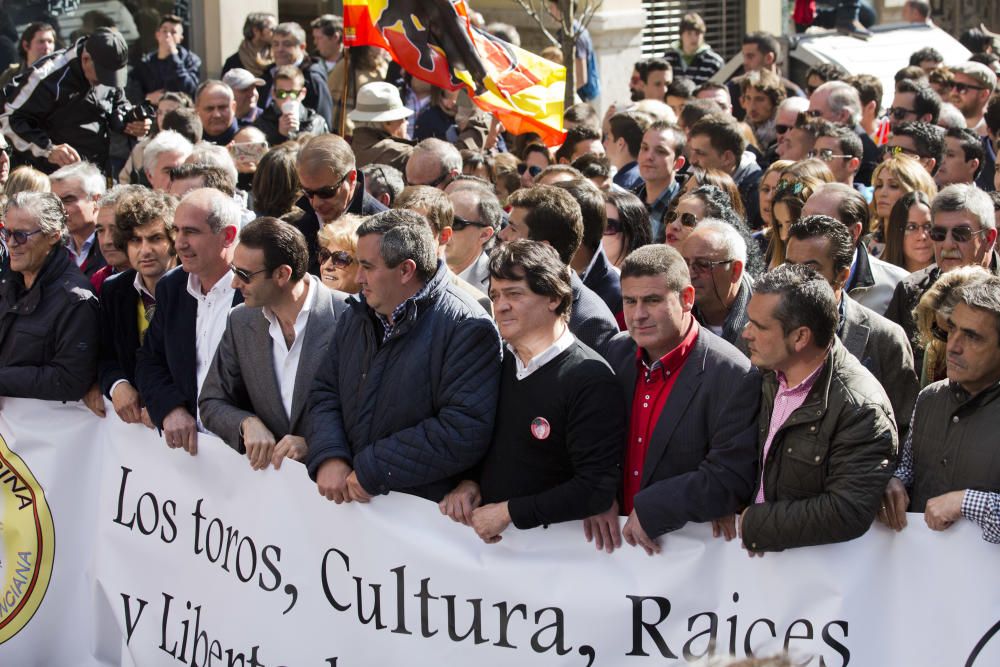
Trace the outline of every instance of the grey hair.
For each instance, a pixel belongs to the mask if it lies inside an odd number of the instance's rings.
[[[441,166],[441,174],[452,172],[461,173],[463,164],[461,154],[455,146],[442,140],[435,138],[429,138],[421,141],[417,144],[414,150],[414,154],[419,153],[424,153],[434,156]]]
[[[958,301],[971,307],[987,311],[993,315],[999,338],[1000,336],[1000,277],[992,275],[981,280],[967,283],[958,288],[956,296]]]
[[[801,97],[788,97],[778,105],[778,112],[787,111],[792,111],[799,113],[807,111],[809,106],[808,99]]]
[[[394,167],[380,163],[371,163],[360,168],[364,175],[365,186],[368,192],[376,198],[384,194],[389,194],[390,205],[402,191],[405,185],[402,173]]]
[[[706,232],[713,233],[720,242],[722,247],[726,252],[727,257],[732,260],[738,260],[745,266],[747,262],[747,247],[746,242],[737,229],[731,224],[721,220],[712,218],[706,218],[699,222],[695,232],[702,234]]]
[[[302,26],[295,22],[284,22],[279,24],[273,29],[274,34],[289,35],[295,37],[298,41],[299,45],[306,45],[306,34]]]
[[[238,178],[238,172],[232,157],[228,150],[224,147],[203,141],[195,145],[192,151],[186,160],[187,163],[208,165],[218,167],[224,170],[232,182],[235,188]]]
[[[503,218],[503,209],[495,193],[484,185],[473,182],[465,182],[462,187],[454,190],[451,194],[458,192],[468,192],[475,198],[477,212],[480,222],[491,225],[495,233],[499,231]]]
[[[193,152],[194,148],[191,142],[178,132],[173,130],[162,130],[148,142],[143,150],[143,163],[145,167],[151,167],[155,165],[160,155],[169,152],[180,154],[185,161]]]
[[[73,180],[79,181],[81,188],[91,197],[103,195],[106,189],[106,178],[95,165],[85,161],[80,161],[60,168],[48,176],[51,183]]]
[[[954,105],[948,102],[942,102],[938,118],[937,125],[945,129],[956,128],[965,128],[967,125],[965,118],[961,111]]]
[[[205,221],[213,234],[218,234],[226,227],[234,227],[239,229],[242,217],[242,212],[240,206],[233,198],[214,188],[198,188],[187,193],[180,202],[182,204],[193,198],[207,197],[208,215]]]
[[[842,81],[830,81],[821,85],[816,91],[829,90],[828,104],[833,114],[839,114],[844,110],[849,111],[849,119],[848,124],[853,127],[858,123],[861,117],[861,106],[859,93],[852,85]]]
[[[357,233],[358,238],[375,234],[381,235],[380,246],[380,255],[386,266],[392,268],[398,266],[407,259],[414,261],[418,273],[426,283],[435,275],[437,269],[436,242],[430,226],[424,216],[406,209],[392,209],[368,217],[359,227]]]
[[[980,230],[996,229],[996,221],[992,201],[989,195],[973,184],[957,183],[943,188],[931,202],[931,215],[933,221],[940,212],[967,212],[973,215],[980,224]]]
[[[67,215],[59,197],[49,192],[19,192],[10,196],[3,208],[4,218],[8,215],[10,209],[16,208],[33,216],[42,232],[46,235],[58,234],[64,241],[68,234],[65,224]]]
[[[134,184],[118,184],[109,189],[101,198],[98,203],[99,208],[111,207],[115,207],[122,198],[129,195],[150,192],[147,188]]]

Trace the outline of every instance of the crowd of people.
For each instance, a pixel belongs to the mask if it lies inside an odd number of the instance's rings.
[[[918,49],[893,83],[819,64],[798,84],[783,78],[775,36],[754,32],[742,39],[743,73],[724,84],[711,80],[723,61],[704,41],[705,23],[696,13],[683,17],[680,42],[664,56],[635,63],[630,104],[600,111],[584,101],[565,110],[566,141],[552,149],[531,134],[511,135],[462,91],[432,90],[369,47],[344,48],[342,18],[324,14],[309,25],[318,53],[310,56],[303,27],[255,12],[246,18],[243,42],[216,79],[203,79],[176,15],[161,18],[156,50],[131,63],[123,36],[104,27],[55,52],[52,26],[30,25],[21,39],[26,56],[0,94],[0,183],[4,188],[0,290],[0,395],[83,402],[98,415],[160,430],[167,446],[196,454],[201,433],[215,433],[260,469],[301,460],[320,493],[334,502],[370,502],[393,490],[421,496],[492,544],[506,531],[582,519],[586,539],[609,553],[625,543],[656,554],[666,535],[690,522],[711,522],[717,537],[740,540],[750,555],[857,538],[877,520],[899,531],[914,511],[934,530],[973,521],[987,541],[1000,544],[1000,460],[991,433],[1000,423],[1000,268],[998,262],[1000,99],[993,39],[980,31],[970,61],[947,62],[931,48]],[[485,28],[517,43],[513,27],[495,24]],[[883,84],[895,86],[892,107],[882,110]]]

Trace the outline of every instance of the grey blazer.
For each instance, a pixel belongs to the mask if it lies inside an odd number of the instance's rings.
[[[226,328],[199,396],[200,416],[206,428],[220,437],[240,453],[245,452],[240,433],[240,426],[245,417],[257,415],[278,441],[287,434],[304,435],[304,411],[316,369],[334,334],[338,321],[347,308],[347,294],[326,288],[315,275],[309,277],[317,283],[316,300],[308,316],[299,363],[295,378],[290,417],[286,415],[275,372],[269,324],[260,307],[249,308],[242,304],[231,311]]]
[[[910,421],[919,387],[912,350],[902,327],[857,302],[845,292],[843,296],[844,302],[844,322],[838,336],[845,348],[867,368],[881,384],[890,399],[899,433],[904,434]]]

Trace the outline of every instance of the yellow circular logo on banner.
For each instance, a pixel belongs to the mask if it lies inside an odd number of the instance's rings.
[[[6,442],[0,436],[0,645],[17,634],[31,619],[39,607],[48,587],[53,565],[55,540],[53,520],[42,489],[23,460],[9,448]]]

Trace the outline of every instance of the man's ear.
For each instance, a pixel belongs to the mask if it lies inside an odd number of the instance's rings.
[[[237,226],[233,225],[224,228],[224,247],[229,247],[233,245],[236,241],[238,231]]]
[[[453,235],[454,231],[451,226],[447,226],[442,228],[439,234],[438,241],[440,246],[445,246],[449,242]]]

